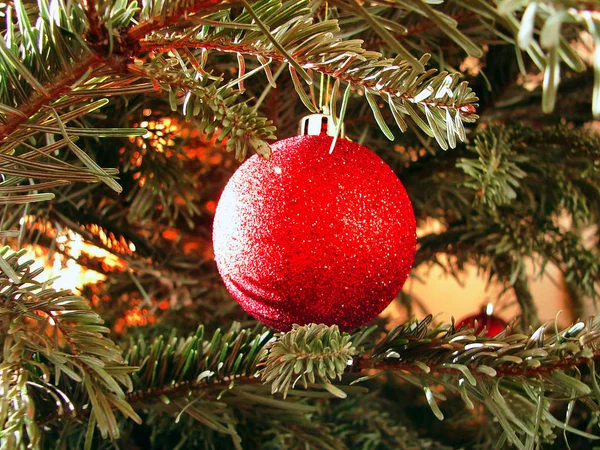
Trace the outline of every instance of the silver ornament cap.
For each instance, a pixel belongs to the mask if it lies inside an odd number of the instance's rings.
[[[331,115],[327,114],[326,111],[322,114],[313,114],[305,116],[300,120],[298,134],[301,135],[322,135],[335,136],[336,132],[336,126]],[[340,131],[339,137],[344,137],[344,126],[342,123]]]

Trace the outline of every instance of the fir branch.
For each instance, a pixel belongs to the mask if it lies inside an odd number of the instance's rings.
[[[430,316],[423,320],[395,327],[370,350],[362,349],[359,353],[354,346],[359,345],[358,334],[341,333],[337,328],[322,325],[296,326],[290,332],[281,334],[273,343],[269,343],[271,335],[258,329],[250,333],[236,325],[225,335],[218,329],[210,341],[202,339],[204,332],[201,326],[194,335],[184,339],[158,337],[150,346],[141,338],[129,350],[127,360],[130,365],[137,364],[141,367],[134,377],[136,388],[127,397],[133,401],[142,403],[166,395],[186,395],[203,387],[218,391],[224,386],[259,382],[258,374],[263,382],[274,386],[275,392],[285,392],[301,379],[306,387],[320,381],[327,382],[345,373],[355,373],[376,369],[431,374],[437,373],[473,377],[478,379],[504,377],[532,378],[536,375],[546,375],[583,365],[600,357],[600,319],[591,319],[586,323],[581,322],[554,333],[554,322],[548,322],[529,335],[513,334],[508,330],[493,338],[473,335],[473,330],[465,329],[457,330],[452,326],[429,327],[432,320]]]
[[[531,335],[513,334],[510,328],[493,338],[472,335],[472,330],[465,329],[457,330],[452,326],[438,326],[430,328],[432,315],[422,320],[394,327],[375,347],[370,357],[357,359],[351,370],[360,371],[374,368],[382,370],[402,370],[429,373],[437,372],[458,375],[465,375],[464,368],[476,378],[497,377],[531,377],[569,369],[585,364],[600,357],[600,349],[597,342],[600,338],[600,320],[592,318],[587,323],[581,322],[554,333],[555,324],[551,321],[546,323],[534,331]]]
[[[511,136],[508,130],[498,127],[495,133],[481,133],[475,136],[473,145],[466,148],[478,154],[479,158],[460,158],[455,166],[462,169],[471,178],[463,185],[477,191],[476,201],[482,203],[493,210],[502,205],[507,205],[517,197],[515,189],[520,186],[520,181],[528,174],[520,168],[519,164],[525,162],[528,158],[513,149]]]
[[[67,377],[71,384],[87,394],[91,403],[90,414],[102,435],[114,439],[119,436],[119,430],[113,408],[120,410],[124,416],[135,421],[141,420],[125,400],[123,389],[132,387],[129,375],[134,369],[125,365],[118,347],[104,335],[110,330],[102,326],[103,322],[97,314],[91,311],[88,304],[68,291],[56,291],[34,280],[42,270],[30,271],[32,261],[18,262],[25,252],[11,253],[5,247],[0,253],[0,282],[3,302],[0,314],[0,324],[2,331],[1,343],[5,349],[1,362],[0,381],[5,392],[9,393],[0,404],[0,415],[4,432],[1,437],[2,445],[11,448],[39,447],[41,441],[37,422],[40,418],[38,411],[46,402],[52,405],[58,417],[67,418],[75,416],[80,406],[72,396],[67,395],[59,382]],[[60,346],[61,339],[68,344],[70,352],[61,351]],[[52,334],[47,333],[47,327],[53,330]]]
[[[336,378],[340,378],[357,352],[351,342],[350,335],[341,333],[336,326],[328,327],[313,324],[302,327],[295,325],[291,332],[285,334],[271,346],[265,368],[262,372],[263,382],[271,384],[271,393],[281,392],[286,397],[289,389],[294,387],[299,380],[306,390],[308,383],[314,384],[318,383],[331,393],[345,399],[346,394],[332,385],[330,381]],[[289,363],[294,360],[294,364]]]
[[[162,58],[157,58],[145,67],[136,68],[139,71],[143,71],[147,77],[155,80],[164,91],[168,92],[172,110],[176,109],[178,105],[182,105],[182,113],[188,121],[198,117],[197,124],[202,132],[209,138],[214,137],[217,143],[227,140],[226,146],[227,150],[235,152],[236,159],[243,160],[246,156],[249,147],[265,158],[270,158],[270,148],[265,140],[275,139],[274,128],[269,120],[261,116],[246,103],[239,100],[240,93],[231,88],[231,83],[224,83],[222,78],[198,77],[195,73],[194,62],[190,62],[190,67],[185,67],[183,74],[179,67],[173,71],[171,62]]]
[[[571,42],[581,41],[581,31],[588,31],[594,38],[594,52],[598,55],[598,44],[600,40],[600,30],[598,22],[591,12],[597,9],[597,5],[590,8],[590,2],[579,0],[569,2],[568,6],[561,2],[552,1],[521,3],[511,0],[499,1],[497,8],[487,2],[479,0],[455,0],[458,4],[477,13],[480,17],[486,19],[502,38],[509,40],[502,34],[502,30],[508,30],[520,50],[525,51],[544,75],[542,103],[542,110],[547,113],[551,112],[554,108],[561,79],[561,62],[576,72],[582,72],[587,65],[594,67],[595,75],[592,108],[595,117],[600,113],[600,68],[597,58],[586,64],[578,54]]]
[[[63,94],[77,81],[83,76],[93,67],[99,63],[98,59],[93,56],[90,56],[73,66],[69,67],[68,73],[64,76],[58,77],[55,82],[45,87],[45,92],[41,93],[37,92],[25,102],[20,104],[18,108],[19,114],[15,114],[6,120],[0,126],[0,141],[4,140],[28,120],[42,109]]]
[[[20,0],[7,9],[5,32],[0,40],[0,107],[0,155],[11,164],[4,164],[3,170],[14,175],[4,183],[4,187],[17,186],[28,178],[34,179],[45,178],[58,179],[61,183],[79,181],[104,181],[118,191],[119,185],[113,180],[115,171],[102,169],[74,143],[77,135],[85,133],[82,129],[65,128],[64,123],[80,118],[107,103],[88,101],[94,94],[74,100],[68,95],[98,71],[102,71],[105,63],[110,61],[95,54],[82,37],[86,31],[86,22],[81,15],[81,4],[71,4],[65,8],[57,7],[47,0],[40,0],[32,16]],[[62,134],[66,145],[88,168],[65,164],[61,160],[58,165],[48,164],[48,172],[38,170],[47,160],[56,161],[49,148],[54,144],[54,134]],[[18,189],[7,189],[4,203],[19,203],[52,198],[50,193],[17,196]],[[102,131],[89,129],[88,133],[98,136],[104,132],[108,135],[127,132],[107,129]],[[20,166],[25,166],[30,170],[17,173]],[[40,141],[50,145],[40,148]],[[32,25],[30,17],[38,19]]]
[[[127,40],[131,42],[135,42],[153,32],[167,27],[193,15],[208,10],[217,5],[220,7],[226,7],[230,2],[226,1],[210,0],[180,0],[168,2],[157,0],[145,0],[143,4],[139,18],[137,19],[138,23],[130,28],[127,33]]]
[[[472,335],[472,330],[455,330],[453,326],[428,328],[432,316],[421,322],[415,322],[394,328],[376,346],[368,357],[355,360],[354,370],[361,371],[374,369],[392,372],[403,380],[424,390],[428,402],[435,416],[443,420],[443,415],[436,402],[445,400],[447,394],[460,395],[468,409],[473,409],[473,401],[481,402],[500,423],[506,439],[518,448],[525,449],[524,442],[532,437],[532,442],[540,442],[550,436],[552,428],[559,427],[590,439],[599,439],[594,435],[572,428],[556,419],[549,410],[553,395],[560,397],[584,396],[592,393],[592,388],[578,380],[577,372],[570,376],[570,371],[579,365],[592,364],[600,355],[597,343],[600,338],[600,321],[592,319],[586,324],[579,323],[561,331],[547,333],[554,324],[547,323],[530,336],[513,334],[508,330],[492,339]],[[292,351],[277,357],[284,362],[279,371],[292,369],[301,359]],[[543,405],[541,424],[532,420],[531,411],[539,407],[541,401]],[[352,383],[364,381],[376,376],[372,373]],[[541,430],[539,435],[532,434],[531,427]],[[527,395],[520,394],[522,388]],[[444,390],[433,389],[438,386]]]
[[[558,127],[534,129],[515,124],[494,124],[479,131],[464,153],[454,152],[435,157],[437,161],[435,174],[430,172],[432,156],[425,156],[405,170],[403,176],[418,217],[436,217],[443,225],[442,232],[421,236],[414,266],[437,262],[450,273],[459,275],[467,262],[474,263],[510,289],[523,274],[526,260],[534,263],[535,275],[543,274],[549,261],[557,266],[566,278],[578,284],[583,295],[595,301],[599,298],[597,283],[600,278],[597,249],[587,247],[578,229],[598,223],[600,215],[600,185],[593,162],[599,155],[600,144],[597,137],[581,130]],[[567,215],[573,220],[573,229],[565,229],[558,218]],[[451,257],[442,263],[437,257],[443,254]]]
[[[241,329],[239,324],[234,324],[230,331],[224,334],[218,329],[209,342],[204,340],[204,327],[199,327],[195,334],[187,338],[177,338],[174,332],[169,338],[159,337],[149,346],[141,336],[137,343],[133,343],[126,356],[128,363],[132,365],[139,365],[140,369],[134,377],[135,387],[129,398],[141,400],[156,393],[160,396],[172,391],[175,394],[184,393],[201,385],[208,386],[229,381],[229,386],[240,376],[244,381],[254,377],[258,365],[265,356],[265,344],[271,338],[271,333],[261,327],[253,331]],[[156,386],[159,390],[155,391]]]
[[[277,41],[294,58],[294,64],[335,78],[348,83],[370,95],[378,95],[392,110],[401,130],[405,131],[404,117],[409,116],[428,134],[436,139],[442,148],[455,145],[456,137],[464,141],[465,135],[463,122],[469,123],[476,120],[475,109],[477,98],[464,82],[459,84],[458,77],[442,72],[434,76],[434,70],[417,70],[400,57],[393,59],[385,58],[380,53],[365,51],[360,40],[342,40],[337,22],[333,20],[318,22],[306,18],[308,2],[283,2],[276,11],[267,8],[260,17]],[[177,33],[157,33],[139,42],[142,51],[166,51],[191,48],[209,49],[253,56],[269,61],[277,60],[292,63],[262,33],[251,28],[248,13],[235,17],[227,17],[221,20],[225,27],[204,27],[198,31],[185,29]],[[429,55],[424,55],[419,62],[422,67],[428,61]],[[301,85],[296,83],[296,88],[302,96]]]
[[[236,324],[226,333],[217,330],[209,341],[204,339],[204,328],[200,327],[191,337],[177,339],[174,333],[167,339],[160,337],[149,346],[142,337],[129,350],[127,358],[130,363],[140,362],[140,369],[134,377],[135,390],[128,397],[135,408],[176,416],[178,420],[185,413],[211,429],[231,436],[235,446],[239,445],[239,438],[232,416],[231,408],[245,409],[266,406],[270,412],[265,411],[260,415],[265,419],[272,415],[286,418],[289,423],[297,423],[300,429],[308,426],[306,413],[313,412],[314,408],[301,403],[301,397],[284,401],[270,397],[268,387],[260,385],[259,366],[263,363],[272,333],[262,328],[251,330],[242,329]],[[216,399],[225,416],[219,414],[219,409],[215,410],[211,399]]]
[[[133,378],[135,389],[126,397],[136,409],[176,415],[185,412],[216,431],[230,435],[235,441],[237,433],[226,424],[232,424],[226,409],[238,405],[264,404],[301,415],[313,410],[297,402],[304,397],[331,395],[327,392],[310,391],[319,385],[311,382],[327,383],[343,374],[350,375],[367,372],[369,376],[353,381],[360,382],[373,377],[373,373],[392,372],[404,380],[425,390],[434,413],[442,417],[434,399],[443,400],[448,393],[460,394],[468,407],[475,401],[480,402],[503,423],[527,419],[520,414],[528,411],[536,397],[520,397],[521,411],[507,406],[503,398],[516,396],[523,389],[543,394],[544,404],[543,432],[562,425],[548,413],[553,395],[569,397],[573,388],[578,394],[587,395],[592,389],[571,375],[571,370],[600,358],[600,320],[590,320],[556,332],[552,323],[545,324],[531,335],[512,334],[509,330],[493,338],[473,335],[470,329],[457,330],[452,326],[430,328],[431,316],[420,322],[411,322],[393,329],[375,345],[365,345],[368,332],[340,333],[337,328],[318,325],[298,327],[273,339],[261,329],[245,330],[236,325],[227,333],[216,332],[210,339],[204,339],[203,327],[187,338],[158,338],[149,346],[142,337],[130,348],[127,359],[130,364],[141,366]],[[293,393],[292,399],[284,401],[269,395],[275,381],[275,391]],[[290,390],[295,378],[304,379],[308,390]],[[224,416],[210,409],[212,398],[222,402]],[[352,387],[339,386],[326,389],[335,395]],[[520,448],[520,432],[506,437]],[[568,430],[591,438],[590,435],[566,426]],[[435,385],[443,386],[443,391],[432,390]]]

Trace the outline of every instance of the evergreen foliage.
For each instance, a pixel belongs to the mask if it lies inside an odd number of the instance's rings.
[[[590,448],[598,438],[600,321],[591,316],[561,330],[555,322],[540,324],[528,283],[554,265],[562,274],[579,315],[587,301],[596,306],[599,292],[600,146],[595,119],[600,118],[600,3],[596,1],[359,0],[110,0],[15,0],[1,5],[0,72],[0,237],[6,246],[0,250],[0,448],[33,448],[396,449],[504,448]],[[421,235],[414,267],[437,265],[458,278],[469,264],[516,296],[522,315],[494,339],[427,318],[385,328],[383,322],[348,333],[318,324],[296,326],[288,333],[275,333],[250,320],[225,293],[208,250],[214,201],[233,169],[251,152],[270,157],[269,141],[294,134],[299,116],[328,109],[349,137],[378,152],[403,179],[421,226],[434,219],[440,226]],[[56,288],[24,253],[34,245],[107,276],[105,281],[83,287],[84,297]],[[79,251],[61,239],[68,235],[105,252]],[[417,301],[405,292],[400,297],[410,316]],[[126,322],[132,312],[146,320],[144,327]],[[533,261],[533,276],[525,267]]]

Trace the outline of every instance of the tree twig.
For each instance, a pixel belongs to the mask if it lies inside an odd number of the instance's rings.
[[[38,92],[32,95],[29,101],[19,106],[19,109],[24,115],[11,115],[9,119],[0,127],[0,141],[3,141],[12,133],[43,108],[62,95],[69,91],[71,85],[80,79],[91,67],[95,67],[100,65],[102,61],[94,55],[90,55],[80,62],[69,68],[67,73],[57,76],[52,84],[45,86],[48,96],[46,96]]]
[[[130,28],[127,33],[128,42],[136,42],[150,33],[159,29],[164,28],[179,21],[182,17],[194,14],[206,9],[219,3],[219,0],[189,0],[185,1],[180,1],[174,11],[166,17],[161,15],[155,16]]]
[[[236,53],[254,56],[260,56],[266,59],[274,60],[284,62],[288,61],[284,55],[276,51],[259,51],[253,45],[243,44],[221,44],[195,41],[188,38],[184,38],[174,42],[164,43],[160,43],[144,40],[140,41],[140,51],[168,51],[183,48],[203,48],[209,50],[215,50],[225,53]],[[304,64],[310,66],[311,70],[332,77],[361,88],[375,90],[399,99],[406,101],[414,101],[414,96],[407,92],[398,92],[388,88],[377,86],[377,80],[366,80],[359,77],[353,77],[352,73],[336,70],[328,70],[328,68],[312,64]],[[463,115],[470,115],[475,113],[475,107],[469,103],[465,104],[455,103],[451,107]],[[426,100],[419,100],[417,103],[431,107],[435,107],[440,106],[436,101]],[[298,60],[298,55],[293,55],[300,65],[303,66],[303,62]]]
[[[538,375],[548,374],[558,370],[564,370],[577,367],[590,361],[600,359],[600,349],[595,349],[591,357],[578,357],[568,356],[557,362],[552,364],[548,364],[537,367],[528,367],[517,365],[507,365],[496,368],[496,377],[530,377]],[[422,373],[422,369],[413,363],[404,361],[390,362],[374,362],[371,358],[368,357],[355,360],[350,371],[354,373],[372,370],[381,371],[396,371]],[[457,369],[445,368],[439,366],[442,364],[429,364],[432,373],[460,375],[463,373]],[[489,375],[476,371],[476,367],[468,367],[475,378],[489,378]]]
[[[540,321],[537,308],[528,286],[527,278],[524,274],[520,274],[516,280],[513,286],[514,291],[522,313],[522,328],[527,329],[531,326],[536,327],[539,325]]]

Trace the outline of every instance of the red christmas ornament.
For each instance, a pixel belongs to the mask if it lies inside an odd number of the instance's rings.
[[[398,293],[411,270],[416,246],[415,219],[411,203],[401,182],[387,164],[365,147],[340,138],[331,154],[332,137],[324,135],[299,136],[279,141],[272,145],[272,157],[268,161],[253,155],[235,172],[225,188],[218,204],[214,221],[213,240],[216,264],[228,290],[245,311],[277,331],[289,330],[293,324],[323,323],[336,324],[343,330],[354,329],[376,317]]]
[[[469,328],[475,329],[475,334],[478,334],[482,332],[484,328],[486,329],[485,336],[492,337],[497,335],[506,329],[507,323],[500,318],[492,314],[492,309],[487,309],[487,307],[483,307],[480,313],[468,316],[460,320],[455,326],[456,330],[466,326]]]

